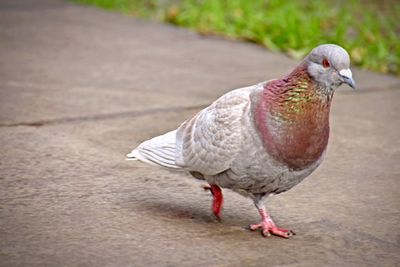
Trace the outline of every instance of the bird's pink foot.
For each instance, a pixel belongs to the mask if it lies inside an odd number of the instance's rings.
[[[213,196],[213,200],[212,209],[214,214],[219,221],[221,219],[220,216],[223,204],[223,197],[221,188],[218,185],[214,184],[210,184],[212,185],[202,187],[206,190],[210,190]]]
[[[279,236],[284,238],[288,238],[296,234],[293,231],[281,228],[278,228],[272,220],[265,209],[261,208],[259,211],[262,218],[262,221],[258,224],[253,224],[249,225],[250,230],[254,231],[261,228],[263,236],[268,237],[272,235],[274,235]]]

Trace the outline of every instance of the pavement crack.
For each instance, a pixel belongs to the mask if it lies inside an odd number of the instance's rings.
[[[98,114],[85,116],[73,117],[67,117],[59,118],[44,120],[40,120],[28,122],[6,123],[0,123],[0,127],[15,127],[22,126],[39,127],[49,125],[64,124],[81,123],[79,122],[94,121],[107,120],[126,117],[137,117],[142,116],[163,113],[168,112],[176,112],[188,110],[195,110],[200,109],[205,107],[205,105],[196,105],[194,106],[178,106],[174,107],[154,108],[143,110],[130,111],[120,112],[105,114]]]

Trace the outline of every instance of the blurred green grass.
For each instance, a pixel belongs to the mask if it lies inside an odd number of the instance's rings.
[[[306,1],[258,0],[127,0],[72,0],[79,3],[89,4],[135,16],[158,20],[195,30],[203,34],[221,35],[228,38],[241,39],[260,44],[274,51],[284,52],[297,59],[301,58],[317,45],[323,43],[335,43],[344,47],[351,55],[352,63],[365,69],[396,75],[400,75],[400,0],[384,1],[371,0],[367,1],[356,0],[340,1],[327,0],[329,1],[311,0]]]

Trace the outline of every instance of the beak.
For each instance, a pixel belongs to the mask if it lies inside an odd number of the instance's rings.
[[[343,80],[343,82],[347,84],[354,89],[355,89],[355,82],[352,77],[352,73],[350,69],[344,69],[340,71],[339,72]]]

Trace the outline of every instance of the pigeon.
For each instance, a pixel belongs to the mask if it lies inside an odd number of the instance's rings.
[[[139,160],[149,164],[187,172],[197,179],[205,180],[208,184],[205,189],[210,190],[213,196],[212,210],[219,219],[223,203],[222,188],[230,189],[252,199],[261,217],[261,222],[249,226],[250,230],[261,229],[261,233],[266,237],[272,235],[288,238],[294,235],[293,231],[277,227],[268,213],[264,201],[270,195],[283,193],[298,184],[321,164],[327,148],[329,133],[329,115],[333,94],[338,86],[346,84],[354,89],[355,85],[350,68],[350,58],[345,49],[335,44],[324,44],[316,47],[287,75],[282,78],[262,82],[255,85],[229,91],[214,102],[180,125],[177,129],[143,142],[127,155],[127,159]]]

